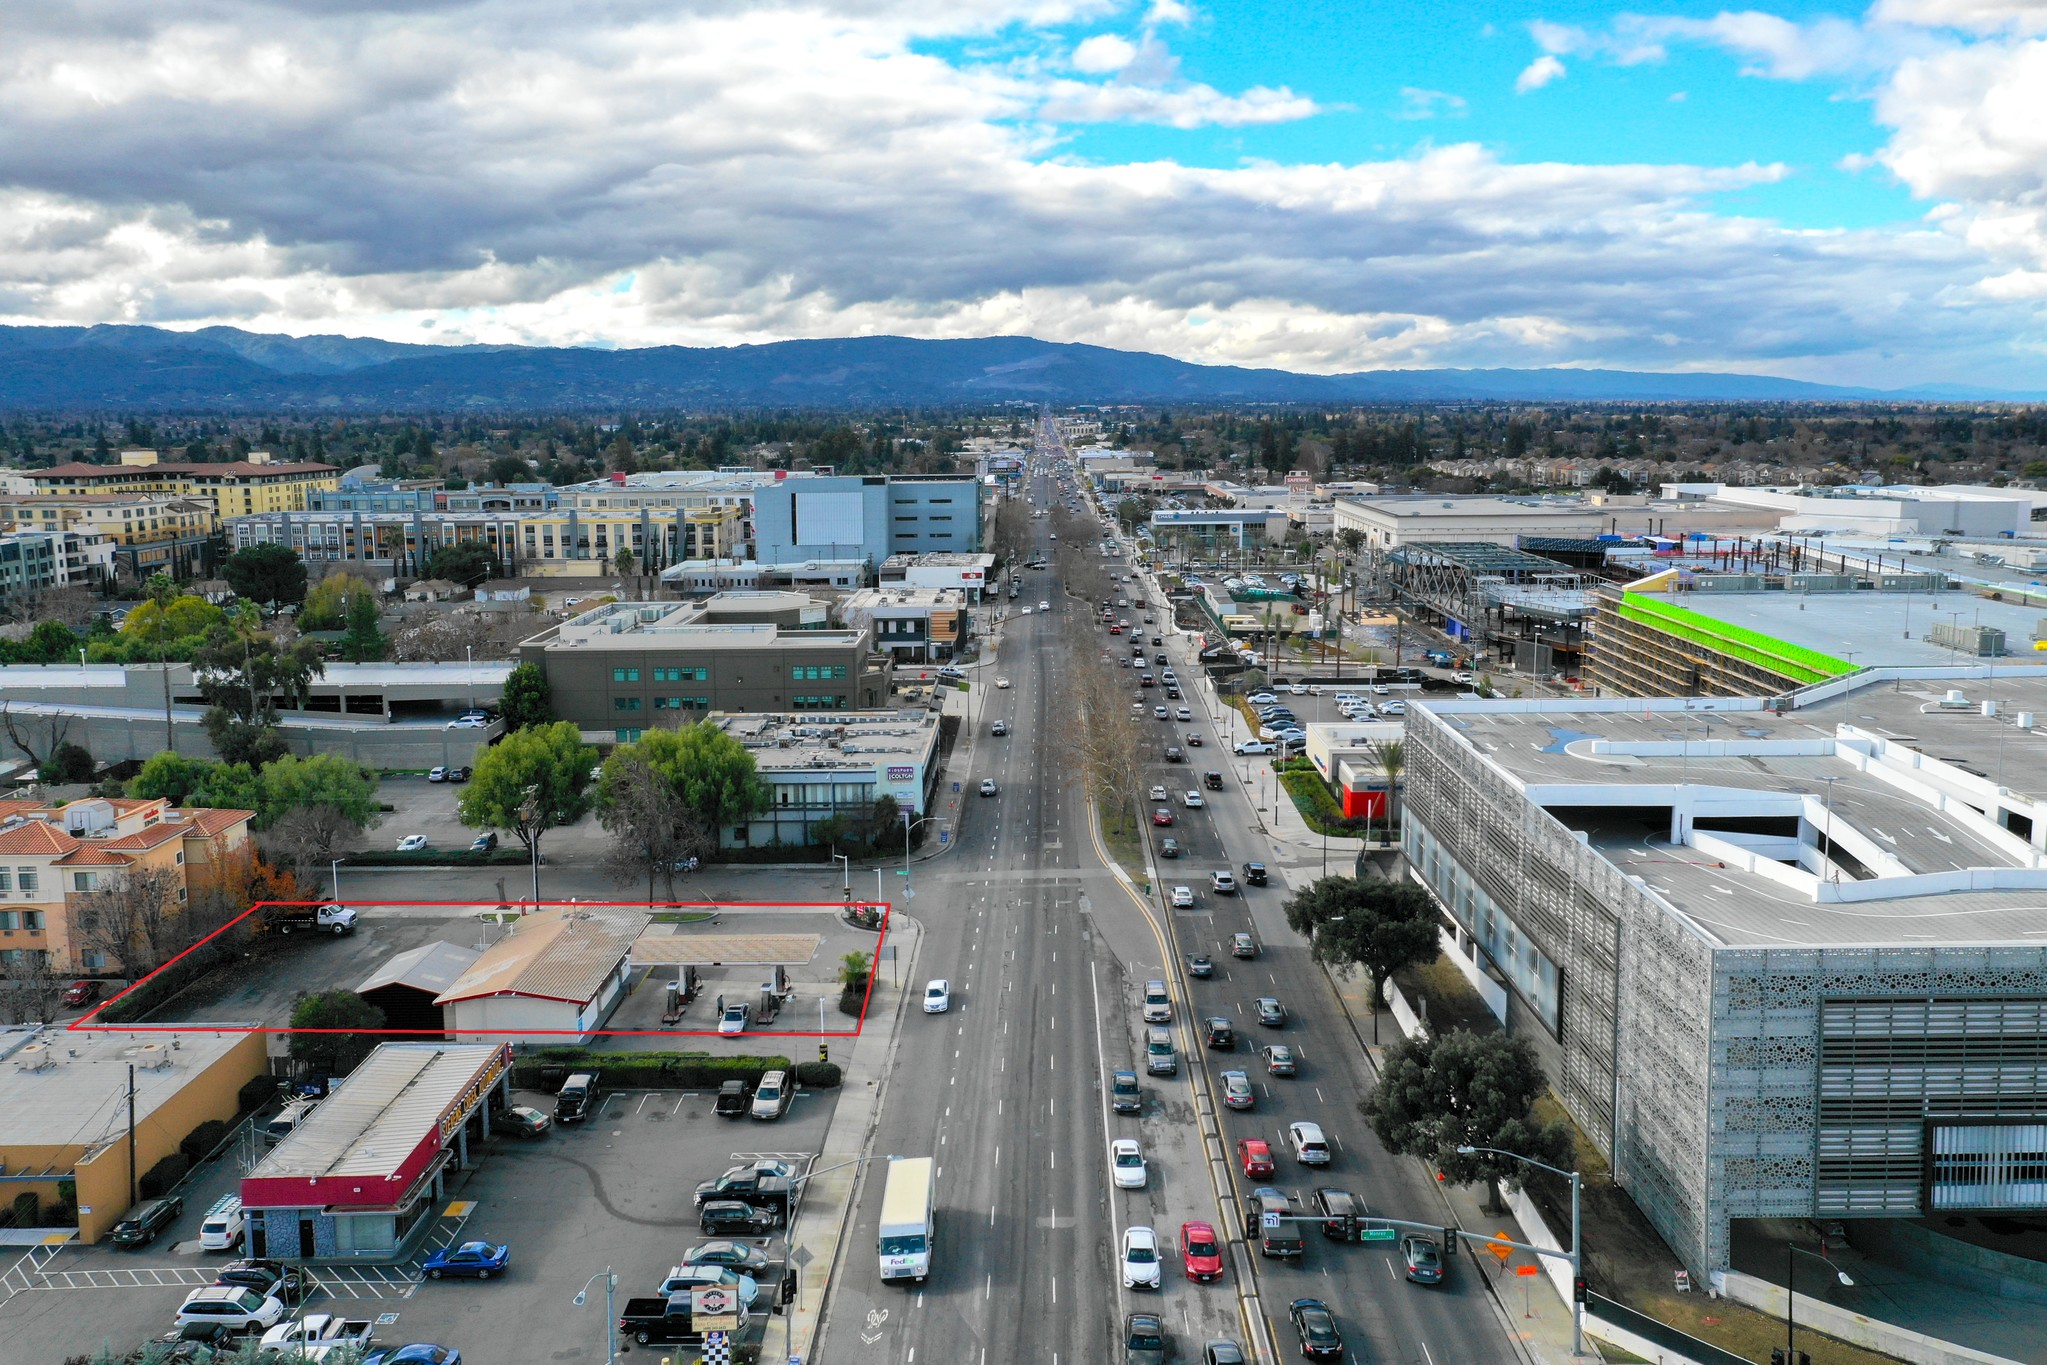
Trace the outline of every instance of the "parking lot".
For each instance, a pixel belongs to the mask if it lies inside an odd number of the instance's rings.
[[[459,1348],[467,1359],[485,1362],[602,1359],[607,1326],[601,1277],[581,1309],[571,1302],[590,1277],[611,1268],[619,1277],[615,1301],[649,1293],[699,1236],[693,1212],[693,1186],[738,1163],[773,1154],[801,1163],[821,1147],[837,1091],[804,1092],[779,1122],[716,1118],[709,1092],[625,1091],[606,1094],[594,1120],[531,1140],[496,1138],[479,1169],[457,1176],[428,1236],[428,1245],[479,1238],[511,1247],[511,1266],[501,1279],[422,1282],[414,1259],[394,1266],[315,1267],[306,1310],[376,1320],[379,1343],[433,1342]],[[47,1259],[7,1247],[0,1268],[0,1360],[54,1363],[107,1346],[126,1350],[170,1329],[179,1303],[228,1257],[197,1251],[197,1224],[214,1197],[232,1188],[242,1172],[234,1150],[192,1180],[178,1225],[155,1243],[132,1252],[106,1247],[66,1249]],[[517,1102],[551,1110],[551,1097],[521,1092]],[[755,1242],[780,1258],[780,1237]],[[763,1283],[763,1304],[776,1286]]]

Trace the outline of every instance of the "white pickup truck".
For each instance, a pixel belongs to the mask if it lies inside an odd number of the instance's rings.
[[[287,935],[296,929],[308,929],[340,936],[354,934],[359,916],[355,909],[332,903],[314,907],[304,903],[293,904],[279,903],[264,907],[263,918],[264,925],[282,935]]]
[[[264,1333],[258,1349],[265,1355],[277,1355],[290,1359],[318,1360],[340,1347],[362,1348],[370,1344],[374,1323],[369,1320],[348,1320],[332,1314],[309,1314],[299,1319],[279,1324]]]

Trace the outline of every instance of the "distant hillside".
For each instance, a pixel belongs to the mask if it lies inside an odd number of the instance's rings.
[[[295,337],[216,327],[186,333],[136,325],[87,327],[0,327],[0,408],[431,410],[634,409],[725,406],[848,407],[972,404],[1010,400],[1049,403],[1389,403],[1455,401],[1854,401],[1867,399],[1969,401],[2027,397],[1946,386],[1888,393],[1740,374],[1676,374],[1576,369],[1371,371],[1329,376],[1187,363],[1159,355],[1014,337],[938,340],[880,337],[790,341],[728,348],[655,347],[629,350],[412,345],[338,336]]]

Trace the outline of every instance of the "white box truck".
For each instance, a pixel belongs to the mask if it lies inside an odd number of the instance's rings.
[[[880,1276],[884,1281],[909,1279],[922,1284],[930,1273],[935,1240],[935,1164],[932,1158],[904,1158],[889,1163],[879,1227]]]

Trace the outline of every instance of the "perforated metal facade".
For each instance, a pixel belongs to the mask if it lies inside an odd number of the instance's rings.
[[[1510,1028],[1535,1043],[1559,1097],[1672,1248],[1698,1275],[1728,1265],[1728,1220],[1747,1217],[1924,1215],[1945,1208],[2047,1208],[2047,945],[1727,947],[1528,798],[1508,771],[1462,738],[1456,720],[1419,707],[1408,716],[1406,849],[1414,878],[1431,888],[1468,945],[1536,954],[1554,966],[1555,1005],[1541,999],[1542,972],[1507,970]]]

